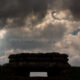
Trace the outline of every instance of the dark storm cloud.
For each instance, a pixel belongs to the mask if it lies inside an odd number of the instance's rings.
[[[40,21],[46,16],[47,10],[52,8],[53,10],[54,8],[60,11],[65,9],[66,11],[66,9],[70,10],[75,20],[79,20],[80,18],[80,0],[0,0],[0,28],[3,28],[7,23],[7,19],[13,19],[13,22],[12,27],[14,26],[16,26],[14,27],[19,26],[19,27],[25,25],[25,19],[31,15],[37,16],[36,17],[37,19],[32,21],[32,23],[33,25],[38,23]]]
[[[25,21],[26,16],[33,14],[37,16],[38,20],[40,20],[45,16],[50,4],[55,0],[0,0],[0,23],[1,25],[0,26],[3,27],[4,25],[2,24],[6,24],[6,20],[9,18],[11,18],[15,20],[18,25],[19,23],[22,24],[20,23],[24,24],[24,19]]]
[[[70,10],[75,20],[80,20],[80,0],[63,0],[64,6],[65,8]]]
[[[38,13],[42,13],[41,16],[43,13],[43,16],[46,11],[49,0],[2,0],[4,1],[0,0],[0,16],[1,18],[5,18],[10,17],[10,18],[19,17],[25,17],[27,15],[33,13],[31,12],[38,14]]]

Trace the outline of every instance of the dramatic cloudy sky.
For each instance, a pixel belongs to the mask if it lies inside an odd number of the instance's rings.
[[[69,62],[71,65],[80,66],[80,0],[0,0],[0,64],[3,64],[8,62],[8,57],[11,53],[12,54],[23,52],[38,52],[36,53],[43,52],[56,52],[67,53],[69,56]]]

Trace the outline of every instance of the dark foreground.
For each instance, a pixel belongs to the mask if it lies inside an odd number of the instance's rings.
[[[69,63],[68,62],[68,56],[66,54],[62,54],[53,52],[54,53],[50,53],[42,54],[43,53],[37,54],[29,54],[21,53],[23,54],[10,55],[9,58],[9,63],[7,64],[2,65],[4,66],[0,66],[0,80],[80,80],[80,68],[78,67],[71,67]],[[30,72],[46,72],[48,73],[48,77],[47,78],[43,78],[37,77],[38,78],[30,77]]]
[[[80,80],[80,67],[72,67],[72,80]],[[17,78],[19,79],[17,80],[35,80],[35,78],[26,78],[25,76],[25,79],[22,77],[19,78],[21,79]],[[0,73],[0,80],[5,80],[5,75],[4,77],[3,73]],[[54,79],[55,78],[51,79],[52,80],[65,80],[58,77],[57,79],[56,78]],[[40,78],[36,78],[36,80],[43,80]],[[46,80],[50,80],[50,79],[49,77],[49,79],[43,78]],[[15,80],[15,77],[12,79]],[[1,71],[1,66],[0,69]]]
[[[80,67],[72,67],[72,80],[80,80]]]

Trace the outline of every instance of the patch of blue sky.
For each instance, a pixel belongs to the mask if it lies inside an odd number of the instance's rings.
[[[80,29],[78,29],[74,31],[73,30],[72,35],[77,35],[80,31]]]

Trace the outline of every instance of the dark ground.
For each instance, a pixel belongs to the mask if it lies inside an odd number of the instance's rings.
[[[80,67],[72,67],[72,80],[80,80]]]
[[[72,67],[72,80],[80,80],[80,67]],[[6,76],[3,76],[3,72],[1,72],[2,67],[0,65],[0,80],[4,80],[1,78]]]

